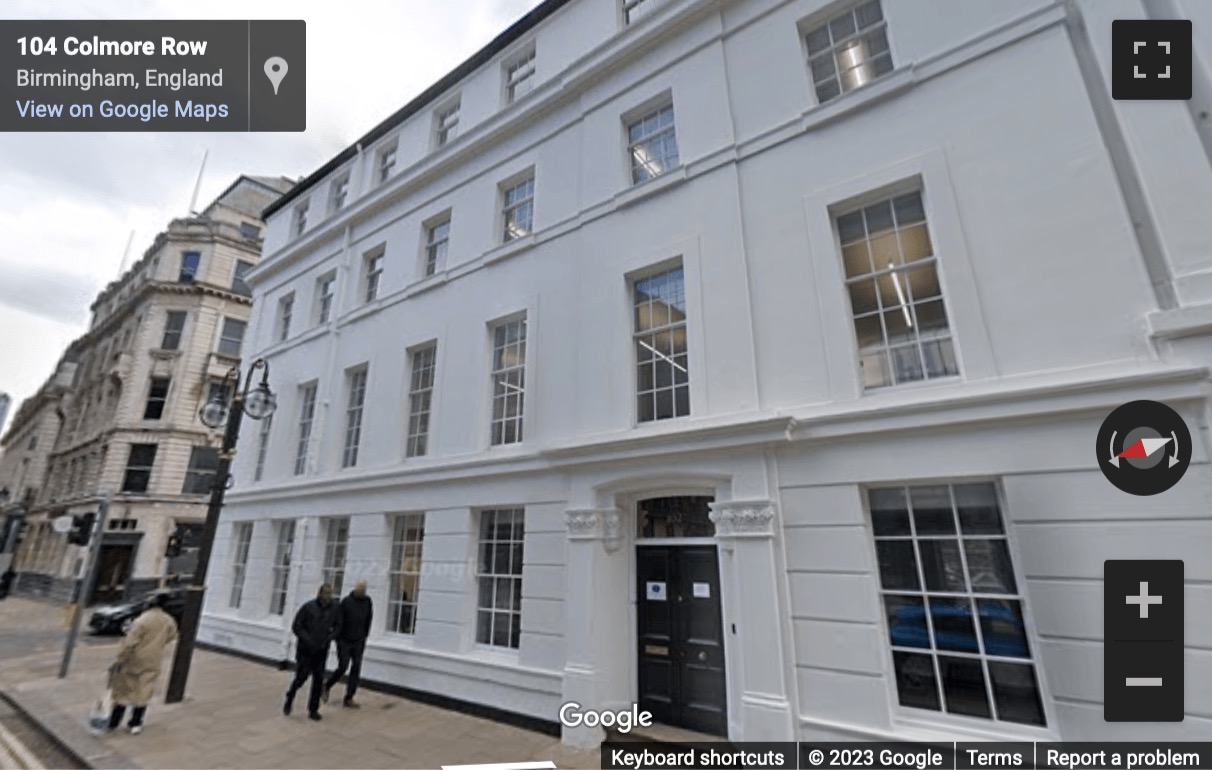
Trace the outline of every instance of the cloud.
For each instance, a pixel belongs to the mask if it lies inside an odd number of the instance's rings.
[[[4,276],[0,284],[0,304],[50,320],[70,324],[77,324],[87,321],[92,298],[98,289],[96,280],[89,276],[64,272],[34,264],[13,265],[1,265]]]

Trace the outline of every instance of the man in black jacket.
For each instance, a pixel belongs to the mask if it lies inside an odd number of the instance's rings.
[[[359,704],[353,700],[359,684],[362,660],[373,617],[373,602],[366,593],[367,582],[359,579],[350,594],[341,601],[339,608],[339,634],[337,638],[338,666],[326,683],[323,695],[324,702],[328,701],[330,691],[349,667],[349,673],[343,705],[349,708],[360,708]]]
[[[286,694],[283,710],[284,715],[290,715],[295,695],[310,676],[312,680],[308,702],[308,715],[310,719],[318,721],[321,717],[319,710],[324,671],[330,644],[339,631],[338,607],[332,600],[332,588],[328,585],[321,585],[316,599],[307,602],[300,607],[291,626],[297,640],[296,661],[296,674]]]

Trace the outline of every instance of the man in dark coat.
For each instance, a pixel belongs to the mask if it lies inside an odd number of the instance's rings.
[[[297,640],[296,661],[296,674],[286,694],[283,710],[284,715],[290,715],[295,695],[310,676],[311,686],[308,701],[308,718],[317,721],[321,719],[319,710],[324,671],[330,645],[339,630],[338,606],[332,601],[332,588],[327,585],[321,585],[316,599],[307,602],[300,607],[291,626]]]
[[[349,667],[349,673],[343,705],[348,708],[360,708],[354,699],[360,680],[360,672],[366,641],[370,632],[373,614],[373,602],[366,592],[367,582],[359,579],[350,594],[340,602],[339,617],[340,630],[337,640],[338,666],[326,683],[322,700],[328,701],[330,691]]]

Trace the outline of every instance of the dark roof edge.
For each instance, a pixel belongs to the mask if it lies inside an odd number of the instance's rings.
[[[565,5],[572,0],[545,0],[478,51],[397,111],[373,128],[354,143],[314,172],[303,179],[288,192],[267,207],[262,214],[262,221],[267,219],[356,155],[358,146],[366,147],[381,138],[407,119],[421,110]]]

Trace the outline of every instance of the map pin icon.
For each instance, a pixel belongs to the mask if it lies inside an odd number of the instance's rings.
[[[266,75],[272,83],[275,95],[277,95],[280,83],[284,78],[288,71],[288,65],[285,59],[275,56],[267,59],[264,65],[264,70]]]

